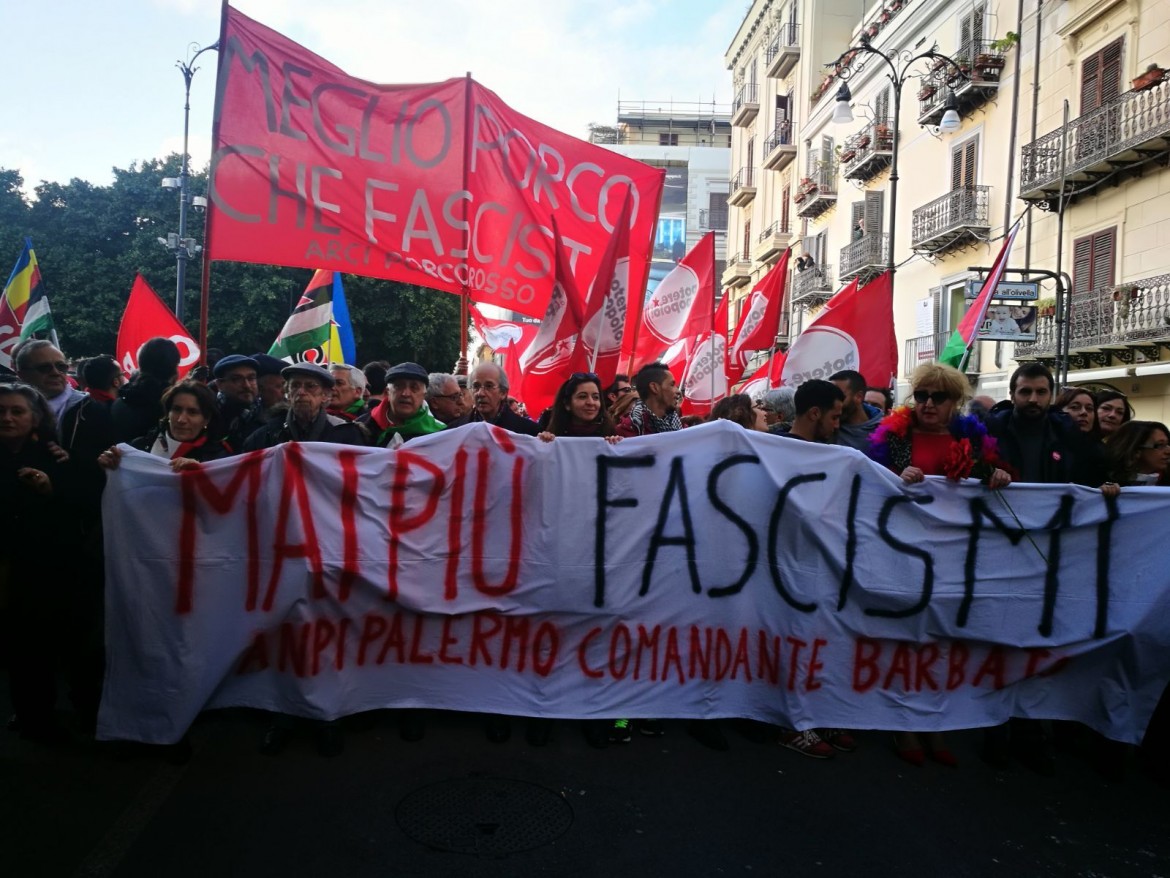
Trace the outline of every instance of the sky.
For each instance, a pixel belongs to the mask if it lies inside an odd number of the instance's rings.
[[[587,137],[589,123],[615,124],[618,100],[731,103],[731,77],[722,60],[749,3],[742,0],[456,0],[235,0],[232,7],[289,37],[354,76],[388,84],[439,81],[469,73],[516,110],[576,137]],[[29,193],[42,180],[65,182],[77,177],[102,186],[113,182],[112,169],[182,151],[184,82],[176,61],[189,58],[189,45],[206,46],[218,38],[220,3],[214,0],[41,0],[34,2],[5,2],[0,21],[9,36],[0,58],[0,119],[0,168],[20,170]],[[190,149],[194,168],[203,168],[209,157],[216,54],[208,51],[199,58],[191,90]]]

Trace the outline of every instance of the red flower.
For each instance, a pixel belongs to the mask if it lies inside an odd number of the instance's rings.
[[[959,481],[969,477],[975,465],[975,460],[973,456],[970,439],[964,438],[951,444],[944,470],[946,477],[954,481]]]

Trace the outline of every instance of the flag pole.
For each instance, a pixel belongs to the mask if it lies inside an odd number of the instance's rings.
[[[712,295],[711,303],[709,341],[711,347],[712,357],[710,380],[710,397],[712,408],[714,407],[714,402],[716,383],[716,354],[717,350],[716,335],[716,296]],[[715,283],[714,272],[714,248],[712,248],[712,264],[711,271],[713,288]],[[725,374],[727,348],[725,343],[724,363],[720,364]]]
[[[204,225],[200,295],[200,327],[199,331],[200,365],[207,366],[210,273],[211,269],[210,244],[213,224],[214,202],[214,177],[215,169],[213,160],[209,173],[208,192],[211,201],[204,215]],[[217,81],[212,126],[212,144],[213,156],[218,143],[223,91],[221,84],[225,54],[222,50],[226,45],[226,29],[228,9],[228,0],[221,0],[221,19],[218,45],[221,49],[217,54]]]
[[[469,279],[470,226],[469,219],[468,198],[461,199],[463,212],[463,262],[464,270],[460,296],[460,357],[466,362],[468,350],[468,331],[470,294]],[[465,79],[465,95],[462,177],[462,188],[464,192],[469,191],[469,167],[471,147],[471,134],[474,121],[473,112],[473,81],[471,72],[467,71]]]

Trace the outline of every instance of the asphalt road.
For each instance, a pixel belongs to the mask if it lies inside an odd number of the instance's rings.
[[[204,715],[191,732],[193,751],[186,764],[171,764],[167,753],[82,742],[52,750],[0,730],[0,876],[448,876],[805,876],[1170,876],[1170,796],[1130,762],[1125,781],[1107,782],[1092,769],[1083,741],[1060,753],[1056,777],[1041,777],[1018,764],[998,772],[978,761],[979,731],[949,736],[961,767],[909,766],[896,759],[888,733],[861,732],[859,750],[822,763],[770,743],[753,742],[724,724],[731,749],[715,752],[691,738],[683,721],[667,721],[667,735],[596,750],[588,746],[577,723],[557,722],[545,747],[528,745],[520,720],[509,742],[490,744],[477,715],[429,714],[425,739],[415,743],[400,741],[393,714],[382,712],[347,719],[345,752],[331,760],[316,755],[311,729],[301,726],[286,752],[274,758],[256,752],[265,720],[249,711],[225,711]],[[7,710],[7,692],[0,688],[0,709]]]

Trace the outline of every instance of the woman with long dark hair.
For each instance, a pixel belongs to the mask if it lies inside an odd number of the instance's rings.
[[[600,379],[594,373],[580,372],[574,374],[561,385],[553,402],[547,429],[538,436],[544,441],[551,441],[557,437],[585,437],[602,438],[611,443],[620,442],[609,414],[606,397],[602,390]]]
[[[1106,447],[1108,470],[1112,481],[1122,486],[1163,485],[1167,483],[1167,472],[1170,465],[1170,429],[1160,422],[1131,420],[1120,427]]]
[[[748,394],[739,393],[731,395],[717,402],[712,409],[710,417],[711,421],[722,419],[729,420],[747,429],[762,432],[768,432],[767,415],[762,404],[754,404]]]
[[[1097,427],[1104,441],[1109,442],[1122,425],[1132,420],[1134,412],[1125,394],[1115,390],[1101,390],[1095,396]]]

